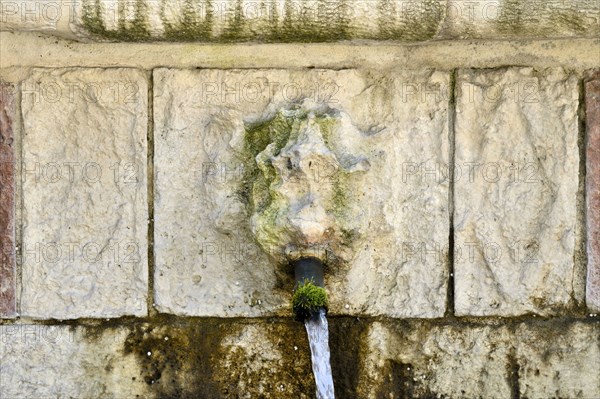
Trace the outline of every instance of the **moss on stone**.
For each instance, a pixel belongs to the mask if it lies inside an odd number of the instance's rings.
[[[244,166],[245,164],[243,183],[240,192],[241,196],[253,210],[261,211],[270,205],[271,201],[270,187],[276,176],[275,171],[273,166],[267,163],[261,168],[256,161],[256,157],[270,145],[273,144],[274,148],[274,156],[278,154],[288,141],[293,130],[294,118],[287,115],[280,111],[272,119],[258,124],[246,126],[244,142],[244,151],[242,155]]]
[[[433,39],[438,31],[443,20],[446,10],[444,4],[438,0],[426,0],[420,3],[407,4],[399,3],[394,0],[379,0],[377,5],[379,17],[378,16],[379,36],[375,39],[385,40],[420,41]],[[397,8],[400,5],[401,9]]]
[[[151,39],[150,25],[148,21],[148,7],[144,0],[136,0],[134,7],[134,12],[133,19],[127,21],[126,14],[125,3],[118,2],[118,26],[117,30],[113,30],[107,29],[103,19],[103,7],[100,0],[84,0],[82,6],[83,15],[82,20],[85,27],[90,33],[105,39],[119,41],[145,41]]]
[[[165,13],[165,2],[161,3],[160,16],[165,29],[164,38],[170,41],[189,41],[202,40],[209,41],[212,36],[212,31],[214,19],[211,0],[203,0],[200,5],[200,11],[196,1],[192,0],[185,0],[179,20],[175,22],[169,21]],[[200,12],[204,8],[206,10],[203,17]]]
[[[292,303],[293,312],[297,320],[304,321],[312,316],[322,308],[327,309],[328,305],[328,297],[324,288],[316,286],[311,280],[305,280],[299,284],[294,293]]]

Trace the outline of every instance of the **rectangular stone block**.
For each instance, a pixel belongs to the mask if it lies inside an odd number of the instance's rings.
[[[315,386],[310,361],[310,351],[303,325],[289,318],[269,322],[241,320],[186,320],[128,324],[105,323],[92,326],[36,325],[0,325],[0,395],[3,399],[56,398],[106,398],[115,399],[136,398],[153,399],[176,398],[250,398],[267,397],[308,399],[314,396]]]
[[[439,37],[460,39],[471,38],[489,39],[508,38],[597,37],[600,33],[600,6],[596,0],[476,0],[472,1],[456,0],[449,0],[447,5],[446,18],[440,33]]]
[[[456,314],[483,316],[491,315],[510,316],[532,313],[545,315],[559,312],[571,303],[574,280],[582,277],[575,276],[574,263],[577,189],[579,176],[578,133],[578,81],[558,68],[536,71],[530,68],[509,68],[498,70],[463,70],[458,73],[455,134],[456,148],[454,229],[455,233],[455,296]]]
[[[550,322],[523,324],[517,328],[516,339],[520,398],[548,398],[552,397],[567,398],[600,398],[600,329],[600,325],[596,323],[575,323],[566,325]]]
[[[364,336],[361,354],[361,365],[358,383],[357,398],[419,398],[423,397],[472,398],[480,397],[501,399],[510,398],[512,389],[511,380],[510,354],[512,350],[513,336],[509,328],[499,326],[434,325],[421,321],[401,324],[392,322],[376,322],[369,326]]]
[[[588,261],[587,270],[586,299],[587,307],[594,312],[600,312],[600,71],[596,71],[585,84],[585,93],[586,125],[587,129],[586,140],[586,185],[587,247]]]
[[[55,325],[2,325],[0,329],[0,397],[8,399],[35,398],[60,398],[64,397],[81,398],[119,398],[150,397],[148,385],[141,376],[144,374],[134,356],[125,354],[123,350],[131,329],[125,327],[105,329],[96,331],[87,328]]]
[[[22,83],[23,141],[23,274],[22,315],[38,318],[73,319],[83,317],[117,317],[125,315],[147,315],[147,284],[148,280],[147,249],[148,213],[147,206],[147,82],[144,73],[131,69],[75,69],[37,69]]]
[[[349,165],[343,186],[326,163],[316,162],[307,180],[312,190],[336,193],[330,199],[335,206],[320,215],[342,229],[343,243],[331,252],[317,247],[312,254],[326,259],[326,288],[330,295],[331,314],[384,315],[395,317],[441,317],[446,309],[448,237],[448,74],[434,71],[394,71],[384,75],[369,71],[345,70],[288,71],[284,70],[179,70],[159,69],[154,72],[155,164],[155,303],[161,312],[199,316],[236,317],[290,314],[293,272],[286,259],[294,255],[295,241],[267,250],[257,241],[254,226],[257,196],[265,189],[257,181],[257,144],[248,140],[259,134],[279,135],[277,121],[299,110],[307,110],[307,118],[321,118],[326,134],[325,144],[343,164]],[[292,178],[282,177],[282,185],[291,182]]]
[[[13,122],[16,118],[15,99],[15,87],[8,84],[0,83],[0,318],[14,317],[16,313],[16,281],[15,220],[15,137],[13,131]]]

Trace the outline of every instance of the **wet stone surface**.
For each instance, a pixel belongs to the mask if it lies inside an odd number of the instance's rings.
[[[309,345],[303,324],[289,319],[214,319],[159,316],[143,321],[127,318],[84,325],[0,325],[0,395],[4,398],[66,397],[175,399],[220,398],[314,399],[315,385],[311,370]],[[600,396],[600,381],[596,371],[600,362],[600,324],[593,320],[554,320],[515,322],[503,325],[499,320],[472,322],[433,320],[372,320],[353,317],[330,317],[329,321],[331,360],[336,398],[468,398],[479,397],[506,399],[519,394],[524,398],[594,398]]]

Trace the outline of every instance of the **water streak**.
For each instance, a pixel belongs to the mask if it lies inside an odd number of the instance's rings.
[[[305,321],[305,325],[307,332],[311,351],[312,363],[312,367],[317,389],[316,392],[317,399],[334,399],[334,389],[330,362],[330,358],[328,325],[325,313],[325,309],[321,308],[318,314]]]

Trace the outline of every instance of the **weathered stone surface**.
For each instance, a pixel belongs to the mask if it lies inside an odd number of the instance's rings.
[[[424,323],[415,323],[399,325],[375,322],[370,326],[364,338],[361,365],[361,374],[358,387],[358,397],[365,398],[396,397],[434,397],[467,398],[481,397],[490,398],[511,398],[509,355],[512,342],[510,331],[505,327],[481,326],[434,326]]]
[[[16,267],[15,234],[15,192],[16,188],[15,181],[15,139],[12,126],[16,116],[15,99],[15,87],[0,82],[0,318],[16,316]]]
[[[289,313],[292,272],[284,259],[296,250],[327,258],[326,285],[331,297],[330,308],[331,313],[426,317],[438,317],[444,314],[447,282],[448,210],[448,180],[444,168],[448,161],[447,96],[448,74],[425,70],[393,72],[384,77],[375,73],[354,71],[212,70],[195,71],[159,69],[154,74],[155,92],[155,301],[160,311],[180,314],[210,316],[253,316]],[[343,249],[333,254],[319,247],[295,248],[297,241],[284,248],[272,247],[265,253],[256,241],[250,221],[253,210],[268,184],[260,182],[255,158],[273,138],[285,137],[285,123],[275,119],[300,103],[315,117],[321,115],[330,132],[326,144],[342,163],[365,158],[370,168],[346,176],[342,182],[332,178],[331,165],[314,165],[314,182],[335,187],[337,205],[325,212],[345,231]],[[251,137],[268,137],[261,144]]]
[[[519,395],[524,398],[600,398],[600,377],[597,371],[600,366],[600,325],[596,322],[582,322],[562,320],[527,321],[515,326],[462,324],[439,324],[426,321],[386,321],[371,323],[361,338],[360,370],[357,397],[374,398],[387,397],[510,398]]]
[[[597,37],[600,33],[600,4],[594,0],[481,0],[470,1],[458,0],[450,0],[447,5],[446,18],[439,36],[449,39],[506,38],[581,37]]]
[[[302,325],[298,323],[295,329],[285,328],[281,325],[267,325],[261,323],[248,325],[238,327],[236,331],[226,335],[221,342],[220,357],[215,359],[214,369],[218,371],[213,375],[220,387],[224,397],[230,397],[250,399],[258,397],[271,398],[299,398],[306,399],[314,397],[315,384],[312,374],[308,345]]]
[[[111,329],[99,334],[80,327],[40,325],[0,325],[0,398],[56,398],[60,397],[87,398],[125,398],[148,397],[148,385],[141,376],[143,372],[134,356],[126,356],[122,351],[129,333],[127,328]]]
[[[237,42],[244,41],[277,42],[317,42],[353,39],[369,39],[415,41],[429,40],[435,36],[445,15],[446,0],[420,0],[408,2],[396,0],[360,1],[337,0],[333,1],[313,0],[304,1],[290,0],[267,0],[258,2],[249,0],[147,1],[132,3],[125,7],[113,1],[84,0],[78,10],[76,23],[71,26],[78,36],[127,41],[148,40]]]
[[[600,397],[600,375],[598,371],[600,367],[600,324],[596,323],[589,324],[579,323],[563,325],[550,323],[530,324],[523,324],[517,329],[516,339],[520,397],[527,398],[548,398],[552,397],[567,398],[595,398]]]
[[[0,30],[7,30],[41,31],[68,37],[73,35],[68,23],[74,21],[76,6],[76,2],[53,1],[43,0],[35,0],[13,1],[3,0],[0,4]]]
[[[587,136],[586,153],[586,187],[587,193],[586,197],[587,205],[587,246],[588,262],[587,269],[586,302],[589,309],[596,312],[600,311],[600,71],[596,71],[585,84],[586,100],[585,98]]]
[[[22,85],[22,105],[24,125],[23,150],[23,274],[22,315],[38,318],[118,317],[124,315],[145,315],[147,311],[147,189],[146,185],[147,83],[143,73],[129,69],[66,69],[50,70],[38,69]]]
[[[83,398],[186,398],[311,398],[315,389],[310,364],[310,352],[302,324],[289,320],[283,322],[253,323],[236,321],[202,320],[173,322],[168,320],[128,325],[67,326],[45,325],[22,325],[0,326],[0,396],[7,399],[64,397]]]
[[[455,293],[456,313],[460,315],[498,315],[509,316],[527,313],[551,314],[570,304],[574,279],[583,277],[574,276],[574,253],[579,161],[577,142],[578,134],[578,80],[559,69],[536,71],[530,68],[510,68],[499,70],[464,70],[459,72],[457,79],[458,90],[456,124],[455,217]]]
[[[145,41],[149,40],[235,42],[246,41],[273,42],[317,42],[356,39],[391,40],[415,42],[437,39],[597,37],[600,32],[600,7],[595,0],[478,0],[474,1],[452,0],[326,0],[195,0],[147,0],[120,2],[115,0],[86,0],[79,2],[51,2],[43,0],[31,0],[20,2],[3,1],[0,13],[2,30],[32,30],[87,40]]]

